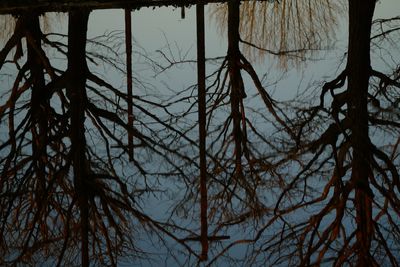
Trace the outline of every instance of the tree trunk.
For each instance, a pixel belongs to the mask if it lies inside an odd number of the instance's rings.
[[[242,156],[242,138],[241,121],[240,102],[243,95],[243,83],[240,71],[240,55],[239,44],[240,36],[239,32],[240,12],[240,1],[236,0],[229,0],[228,3],[228,65],[230,81],[230,89],[231,115],[233,122],[233,136],[235,144],[235,162],[236,174],[241,175],[242,173],[242,164],[241,160]]]
[[[27,60],[30,71],[30,78],[32,86],[31,101],[31,110],[32,125],[31,129],[32,137],[32,152],[35,159],[34,172],[36,176],[38,187],[37,197],[38,201],[38,207],[41,207],[43,195],[46,187],[46,173],[47,151],[46,153],[48,127],[47,118],[47,111],[49,104],[49,102],[44,91],[45,87],[44,69],[44,65],[40,56],[41,42],[41,33],[39,19],[38,15],[30,14],[25,14],[22,19],[26,26]]]
[[[349,99],[348,106],[348,114],[352,122],[351,133],[350,139],[352,144],[353,150],[352,170],[351,181],[355,187],[355,198],[354,203],[356,210],[356,215],[357,229],[356,236],[358,261],[357,266],[372,266],[373,262],[370,252],[373,233],[372,208],[372,200],[373,196],[369,184],[369,176],[371,173],[370,163],[371,155],[371,148],[368,130],[368,115],[367,102],[370,72],[371,68],[370,63],[370,38],[372,21],[375,5],[375,0],[349,0],[349,41],[347,66]]]
[[[85,108],[87,103],[86,86],[86,75],[87,71],[86,52],[87,25],[89,16],[89,12],[83,9],[69,12],[68,36],[68,78],[67,93],[70,103],[71,129],[70,135],[71,143],[71,152],[73,165],[74,183],[75,188],[78,199],[78,203],[80,211],[81,243],[81,265],[84,267],[89,267],[89,216],[87,183],[88,175],[88,164],[86,158],[86,146],[84,122],[85,120]]]
[[[204,4],[196,4],[197,44],[197,62],[198,84],[198,103],[199,109],[198,113],[199,125],[200,170],[200,194],[201,198],[200,211],[201,228],[200,239],[202,250],[200,257],[200,260],[205,261],[208,257],[208,232],[207,209],[208,205],[207,194],[207,179],[206,146],[206,89],[205,78],[206,80],[205,71],[205,41],[204,18]]]
[[[133,137],[133,124],[134,120],[133,111],[133,107],[132,100],[133,102],[132,93],[133,88],[132,81],[132,34],[131,15],[132,9],[125,9],[125,35],[126,55],[126,59],[127,81],[127,99],[128,125],[129,129],[128,134],[128,152],[130,161],[133,161],[134,157]]]

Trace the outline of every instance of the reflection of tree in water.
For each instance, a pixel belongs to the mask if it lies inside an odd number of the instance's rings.
[[[318,51],[329,48],[336,29],[338,18],[343,12],[344,6],[343,1],[321,1],[315,0],[309,1],[284,0],[280,1],[245,1],[241,3],[240,10],[240,24],[241,42],[245,43],[244,50],[252,59],[259,60],[263,60],[263,55],[268,54],[281,56],[280,59],[281,64],[286,65],[288,59],[295,59],[295,61],[303,59],[307,52]],[[216,18],[222,28],[225,28],[228,16],[227,5],[220,5],[211,11],[212,16]]]
[[[0,264],[55,262],[59,265],[82,264],[118,265],[121,256],[135,258],[152,259],[139,244],[142,236],[154,234],[156,239],[166,246],[171,257],[177,257],[176,250],[182,250],[187,265],[206,258],[191,241],[204,241],[204,235],[199,236],[199,200],[197,123],[191,114],[200,111],[192,86],[165,100],[157,101],[151,96],[135,96],[129,100],[124,91],[95,74],[95,65],[102,60],[116,69],[123,70],[117,59],[106,58],[86,50],[90,43],[107,48],[115,37],[106,35],[104,41],[86,39],[88,11],[70,11],[68,35],[43,34],[36,14],[19,15],[13,34],[0,53],[0,67],[14,68],[17,74],[0,107],[1,122],[9,127],[5,134],[1,132],[1,185],[0,211],[1,219]],[[228,49],[226,58],[206,60],[220,65],[207,76],[206,113],[207,149],[203,156],[207,163],[208,248],[202,251],[211,264],[232,259],[235,264],[285,264],[299,266],[328,263],[338,265],[374,266],[380,263],[397,266],[400,232],[398,227],[400,179],[398,173],[398,119],[393,112],[398,104],[399,70],[388,76],[370,67],[370,30],[375,1],[351,0],[349,8],[350,32],[347,67],[337,78],[324,84],[317,98],[318,104],[310,107],[297,101],[281,103],[270,96],[264,80],[259,78],[250,62],[240,51],[241,36],[239,30],[243,18],[239,12],[239,1],[229,1],[227,7]],[[325,16],[334,20],[329,4],[316,5],[314,13],[304,8],[309,4],[290,5],[288,0],[283,5],[268,4],[286,14],[316,14],[315,19],[302,17],[294,31]],[[165,222],[151,217],[146,201],[162,198],[164,190],[174,198]],[[295,38],[294,47],[287,47],[287,34],[274,49],[278,51],[312,47],[326,39],[311,31]],[[378,21],[375,34],[374,45],[385,47],[388,36],[393,36],[398,20]],[[160,51],[167,64],[152,62],[160,71],[167,71],[176,64],[185,64],[191,60],[177,60]],[[67,59],[67,68],[63,71],[48,56],[45,45]],[[238,262],[229,250],[239,245],[248,245],[246,257]],[[130,158],[129,148],[125,143],[127,131],[134,136],[135,157]],[[126,100],[134,104],[135,128],[128,122]],[[180,244],[180,248],[173,248],[170,239]],[[238,229],[244,229],[244,235],[237,234]],[[251,82],[243,82],[248,74]]]
[[[399,243],[398,235],[399,207],[399,181],[397,156],[398,146],[398,127],[396,121],[388,118],[388,108],[382,109],[372,115],[368,110],[368,105],[391,106],[396,102],[397,94],[388,96],[387,92],[399,89],[398,75],[388,76],[371,68],[370,55],[370,34],[375,5],[375,1],[355,1],[349,1],[349,43],[346,68],[337,78],[330,82],[325,83],[321,91],[320,104],[313,107],[296,106],[296,102],[290,103],[298,115],[286,123],[292,126],[287,130],[290,139],[282,143],[283,147],[275,147],[278,155],[283,156],[271,160],[269,171],[273,171],[273,179],[281,181],[281,188],[278,192],[272,187],[264,187],[263,193],[274,192],[277,196],[271,194],[268,205],[274,210],[262,217],[267,221],[259,226],[253,238],[238,240],[227,246],[226,250],[232,246],[246,243],[257,244],[255,249],[250,251],[248,260],[254,263],[275,264],[290,263],[303,266],[318,265],[328,263],[340,266],[344,264],[354,264],[358,266],[377,266],[383,263],[397,266]],[[277,31],[281,36],[271,41],[286,45],[285,32]],[[307,19],[297,14],[296,6],[290,11],[300,19]],[[301,39],[295,37],[290,39],[294,44]],[[385,136],[385,142],[373,140]],[[299,45],[313,45],[313,43],[304,43]],[[305,34],[305,40],[312,36]],[[379,86],[373,86],[377,79]],[[386,34],[393,30],[389,29]]]
[[[144,226],[150,229],[156,229],[173,239],[177,239],[165,224],[155,221],[141,211],[139,204],[142,196],[157,190],[157,177],[163,175],[164,168],[178,176],[191,161],[180,163],[180,158],[188,158],[162,140],[164,132],[150,126],[154,122],[165,126],[165,122],[152,113],[150,106],[157,104],[144,99],[136,99],[141,105],[135,107],[147,121],[137,121],[143,132],[129,127],[118,114],[126,114],[126,107],[119,101],[127,101],[126,95],[92,72],[87,63],[109,59],[96,58],[86,53],[88,11],[71,11],[69,15],[68,44],[58,39],[54,41],[49,39],[53,34],[43,34],[40,28],[38,16],[34,14],[25,14],[18,17],[13,35],[9,38],[0,54],[1,67],[15,68],[17,74],[5,101],[0,108],[1,121],[9,127],[6,136],[2,135],[1,154],[1,246],[1,264],[54,262],[59,265],[81,264],[88,267],[89,263],[117,266],[118,256],[137,258],[146,253],[136,246],[134,239],[139,240]],[[153,158],[163,158],[165,167],[157,169],[151,166],[144,155],[133,162],[133,171],[128,170],[127,149],[123,142],[126,131],[134,132],[139,154],[151,153]],[[53,65],[43,49],[45,43],[67,59],[68,65],[65,71]],[[17,47],[14,60],[9,60],[13,47]],[[167,126],[169,130],[166,134],[178,134],[177,130]],[[22,45],[22,39],[26,40],[26,57]]]

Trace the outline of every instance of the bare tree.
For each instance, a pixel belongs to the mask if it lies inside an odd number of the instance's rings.
[[[281,1],[245,1],[241,3],[240,14],[241,18],[239,26],[241,41],[243,45],[244,53],[248,58],[257,63],[270,58],[265,58],[265,55],[272,55],[279,60],[280,66],[286,68],[292,63],[296,64],[307,59],[307,55],[330,49],[335,38],[335,31],[339,23],[341,15],[346,8],[344,1],[330,2],[332,1],[306,1],[285,0]],[[218,22],[222,30],[226,26],[228,15],[227,5],[220,5],[211,10],[211,14]]]
[[[67,35],[41,32],[38,14],[23,14],[18,16],[15,30],[1,52],[2,67],[5,63],[16,68],[17,74],[12,90],[4,97],[6,101],[0,108],[1,121],[7,120],[7,137],[0,147],[2,155],[1,162],[1,251],[3,256],[0,264],[10,264],[44,262],[54,263],[59,266],[79,263],[84,266],[94,263],[116,266],[121,256],[135,258],[144,257],[145,253],[133,240],[139,240],[139,233],[145,235],[154,231],[161,242],[167,237],[181,244],[190,256],[201,257],[173,233],[174,228],[188,235],[192,232],[175,224],[156,220],[142,211],[140,203],[158,190],[159,177],[181,176],[186,180],[186,173],[182,170],[195,163],[177,148],[169,144],[172,138],[165,139],[164,134],[186,138],[189,143],[194,142],[169,125],[154,112],[154,108],[164,110],[164,105],[135,96],[139,115],[152,122],[136,120],[144,129],[141,133],[130,123],[120,117],[127,117],[126,105],[120,104],[118,99],[128,102],[132,98],[91,72],[89,64],[99,60],[118,68],[118,62],[86,50],[88,40],[86,36],[89,10],[82,9],[70,11]],[[133,133],[141,155],[133,160],[131,172],[124,170],[124,165],[129,167],[129,147],[121,141],[126,132]],[[53,66],[44,49],[44,44],[52,48],[67,60],[67,70],[61,70]],[[145,154],[164,160],[164,166],[154,169]],[[21,39],[26,38],[27,52],[26,62],[20,66],[25,59]],[[17,47],[17,54],[12,61],[8,60],[13,47]],[[106,49],[107,45],[95,40],[88,42]],[[104,144],[103,149],[99,149],[98,144]],[[62,41],[68,36],[68,44]],[[109,41],[114,37],[104,36]],[[25,102],[27,95],[31,100]],[[56,35],[57,41],[51,40]],[[153,128],[154,123],[159,125]]]
[[[90,9],[70,10],[67,33],[43,33],[38,14],[21,14],[16,18],[15,29],[0,52],[0,70],[6,65],[16,71],[9,92],[4,94],[0,108],[0,120],[6,135],[1,135],[0,219],[0,264],[25,264],[88,265],[95,264],[116,266],[125,259],[153,260],[141,243],[143,236],[163,247],[169,256],[181,264],[210,264],[236,258],[230,252],[234,246],[247,245],[246,257],[236,264],[280,264],[305,266],[329,263],[336,265],[377,266],[381,264],[399,265],[399,188],[398,159],[399,133],[398,112],[399,67],[395,66],[389,75],[371,67],[371,41],[377,51],[398,32],[398,18],[372,21],[376,1],[349,0],[349,41],[346,66],[337,78],[321,86],[314,106],[295,100],[283,103],[273,98],[266,79],[258,74],[248,58],[242,52],[241,43],[268,52],[254,41],[265,40],[265,33],[271,33],[271,28],[258,32],[255,37],[244,30],[248,22],[253,29],[266,29],[267,23],[278,21],[283,31],[274,32],[272,54],[303,57],[306,50],[319,49],[331,32],[339,6],[330,3],[287,1],[269,4],[268,8],[260,8],[269,15],[257,26],[256,15],[259,11],[253,2],[240,6],[240,1],[229,0],[223,25],[227,25],[228,53],[217,58],[205,58],[203,5],[198,5],[198,60],[175,56],[171,46],[157,52],[164,61],[157,61],[143,51],[141,55],[160,74],[182,64],[198,64],[198,82],[168,97],[140,95],[140,87],[149,86],[127,68],[118,50],[126,40],[126,55],[130,58],[131,36],[116,32],[92,39],[86,38]],[[109,66],[137,88],[134,94],[114,85],[95,70],[101,64]],[[167,199],[169,203],[160,203],[165,214],[157,215],[148,207],[151,201]],[[66,61],[66,70],[60,69],[50,56],[49,49]],[[324,27],[322,34],[314,27],[316,22]],[[303,27],[310,27],[303,37],[300,33]],[[292,48],[288,35],[296,40]],[[251,14],[250,19],[243,18],[243,14]]]
[[[298,116],[289,123],[294,134],[289,135],[290,139],[286,142],[272,165],[278,180],[280,176],[282,190],[271,190],[279,194],[271,196],[274,211],[265,216],[265,223],[257,227],[252,238],[233,241],[220,254],[239,244],[252,244],[253,248],[249,254],[248,263],[289,264],[299,266],[320,265],[327,262],[339,267],[345,264],[360,266],[398,265],[397,252],[399,248],[397,224],[400,216],[398,204],[398,163],[396,157],[398,153],[398,128],[394,114],[389,115],[393,110],[381,106],[392,106],[397,96],[387,94],[388,91],[395,92],[399,87],[397,72],[387,75],[371,68],[370,52],[372,19],[376,1],[362,2],[355,0],[349,2],[349,37],[346,67],[337,78],[324,84],[320,91],[319,104],[312,107],[296,106],[296,101],[291,104]],[[395,31],[395,26],[371,37],[375,39]]]

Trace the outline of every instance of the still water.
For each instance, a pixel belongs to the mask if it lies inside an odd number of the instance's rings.
[[[400,9],[396,0],[381,1],[376,4],[371,33],[371,71],[365,93],[356,93],[349,85],[354,77],[346,59],[355,51],[348,49],[348,24],[358,24],[347,17],[350,9],[345,2],[284,1],[236,1],[210,4],[202,5],[185,6],[143,7],[130,12],[122,9],[90,10],[80,8],[61,13],[28,12],[1,16],[0,86],[0,232],[0,265],[59,266],[269,266],[347,265],[359,264],[366,260],[378,264],[396,266],[400,261],[400,231],[398,227],[400,213],[399,150],[399,47]],[[364,108],[354,117],[352,110],[358,99],[365,99]],[[362,117],[367,118],[367,126],[354,127]],[[355,135],[367,137],[360,146]]]

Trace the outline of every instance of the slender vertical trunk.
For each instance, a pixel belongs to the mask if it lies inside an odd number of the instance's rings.
[[[128,115],[128,125],[130,130],[128,132],[128,151],[130,160],[132,161],[134,156],[133,139],[133,109],[132,100],[133,102],[132,95],[132,43],[131,10],[129,9],[125,9],[125,30],[126,52],[127,78],[127,93]]]
[[[185,6],[182,6],[181,9],[181,19],[185,19]]]
[[[87,102],[86,87],[86,74],[87,70],[86,53],[87,25],[89,16],[89,11],[85,10],[74,10],[69,12],[68,37],[68,68],[67,72],[69,76],[67,88],[67,93],[70,103],[71,129],[70,135],[71,143],[71,152],[73,165],[74,183],[75,188],[78,199],[78,203],[80,211],[81,252],[81,265],[84,267],[89,267],[89,216],[87,184],[88,169],[86,157],[86,146],[84,122],[85,120],[85,107]]]
[[[242,153],[242,140],[241,121],[240,102],[243,95],[243,83],[240,71],[240,56],[239,43],[240,37],[239,33],[240,11],[240,0],[229,0],[228,3],[228,65],[231,90],[230,98],[231,106],[231,115],[233,122],[233,136],[235,144],[235,163],[236,173],[240,175],[242,172],[242,165],[241,161]]]
[[[373,261],[370,252],[373,233],[372,210],[372,195],[369,183],[371,150],[368,129],[368,118],[367,101],[370,72],[370,37],[372,21],[375,5],[375,0],[349,0],[349,42],[347,68],[348,75],[349,107],[348,114],[352,122],[351,133],[351,140],[353,148],[352,173],[351,179],[355,186],[355,198],[354,203],[356,210],[357,231],[356,236],[357,242],[358,266],[371,266]]]
[[[46,149],[48,128],[47,119],[47,108],[49,104],[44,89],[45,85],[44,66],[37,49],[41,47],[41,33],[39,19],[38,15],[30,14],[26,14],[23,19],[25,22],[26,28],[27,50],[27,60],[30,71],[30,79],[32,84],[31,105],[31,117],[33,122],[31,130],[32,136],[32,152],[35,159],[34,171],[35,173],[38,185],[38,206],[41,207],[41,201],[46,185],[46,167],[45,167],[47,159]]]
[[[198,82],[198,102],[199,110],[198,114],[199,124],[199,135],[200,143],[199,141],[200,153],[200,184],[201,206],[200,216],[201,222],[201,234],[200,238],[202,249],[201,256],[201,260],[207,260],[208,256],[208,232],[207,209],[208,204],[207,199],[207,183],[206,150],[206,100],[205,67],[205,41],[204,18],[204,4],[196,4],[196,11],[197,35],[197,60]]]

